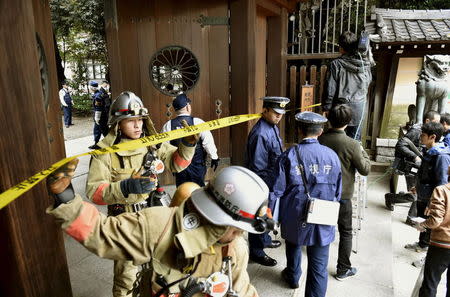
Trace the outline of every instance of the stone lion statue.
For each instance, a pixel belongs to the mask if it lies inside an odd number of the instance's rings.
[[[440,113],[444,113],[447,101],[449,90],[448,73],[450,69],[450,55],[425,55],[424,60],[423,67],[416,82],[417,86],[416,88],[417,92],[416,103],[416,123],[422,123],[424,114],[430,110],[434,110]]]

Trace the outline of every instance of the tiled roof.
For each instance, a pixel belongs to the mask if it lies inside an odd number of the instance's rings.
[[[372,11],[371,20],[366,25],[366,31],[370,34],[370,38],[374,43],[395,42],[414,42],[416,43],[434,41],[445,41],[450,42],[450,10],[403,10],[376,8]]]

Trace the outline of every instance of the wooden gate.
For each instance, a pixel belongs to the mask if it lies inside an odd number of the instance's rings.
[[[314,104],[321,103],[325,86],[326,79],[327,65],[322,65],[318,66],[314,65],[306,66],[304,65],[300,66],[292,65],[289,67],[288,80],[288,96],[291,100],[289,111],[286,117],[286,137],[285,142],[289,144],[298,142],[299,136],[296,129],[295,119],[294,117],[296,113],[307,110],[321,113],[321,108],[320,106],[309,109],[302,109],[306,106]]]

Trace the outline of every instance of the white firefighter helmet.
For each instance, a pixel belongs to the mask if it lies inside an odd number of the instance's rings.
[[[128,91],[124,91],[111,103],[108,125],[114,126],[122,120],[126,118],[143,117],[148,117],[148,111],[143,105],[141,99],[132,92]]]
[[[192,193],[191,198],[192,202],[200,213],[208,220],[215,225],[232,226],[253,233],[262,233],[273,228],[273,220],[267,216],[267,202],[269,191],[267,186],[263,180],[253,172],[243,167],[237,166],[232,166],[224,168],[220,171],[212,178],[207,186],[196,190]]]

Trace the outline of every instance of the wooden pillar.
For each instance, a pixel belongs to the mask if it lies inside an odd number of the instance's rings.
[[[112,98],[116,97],[123,91],[123,84],[121,64],[119,37],[119,33],[117,13],[117,9],[116,0],[105,0],[105,27],[107,46],[108,61],[110,73],[110,80],[112,94]]]
[[[0,27],[9,29],[0,31],[0,60],[2,64],[0,71],[0,91],[3,97],[0,112],[0,119],[4,126],[0,138],[0,167],[3,171],[0,175],[0,193],[52,164],[55,160],[63,157],[60,149],[56,149],[49,143],[50,135],[57,135],[48,130],[47,111],[44,103],[38,54],[36,32],[40,31],[35,25],[35,14],[39,13],[31,0],[0,1]],[[44,183],[41,183],[0,211],[0,262],[2,267],[0,278],[0,296],[72,296],[61,229],[44,211],[52,201],[49,197]],[[59,113],[59,105],[54,101],[59,99],[55,95],[56,75],[49,75],[51,89],[48,113]],[[48,51],[46,38],[42,38],[47,60],[54,60],[54,53]],[[48,11],[48,1],[39,1],[42,6]],[[51,106],[58,106],[58,110],[53,110]],[[61,127],[60,121],[55,128]],[[62,139],[57,138],[54,143]]]
[[[287,63],[285,56],[286,56],[287,44],[287,26],[288,22],[287,20],[288,14],[286,8],[281,8],[281,14],[277,16],[268,17],[267,64],[267,96],[286,96],[286,85]],[[280,130],[281,138],[285,141],[285,127],[286,117],[283,117],[283,119],[280,123]],[[294,104],[289,104],[287,108],[290,109]],[[291,98],[292,100],[296,98]]]
[[[230,2],[230,20],[231,48],[230,52],[231,68],[231,100],[230,113],[234,115],[249,113],[255,101],[255,81],[256,71],[255,48],[256,16],[256,5],[255,0],[238,0]],[[242,124],[236,125],[231,128],[231,136],[232,150],[231,163],[237,165],[243,165],[244,154],[247,137],[251,127],[251,123],[247,122]]]

